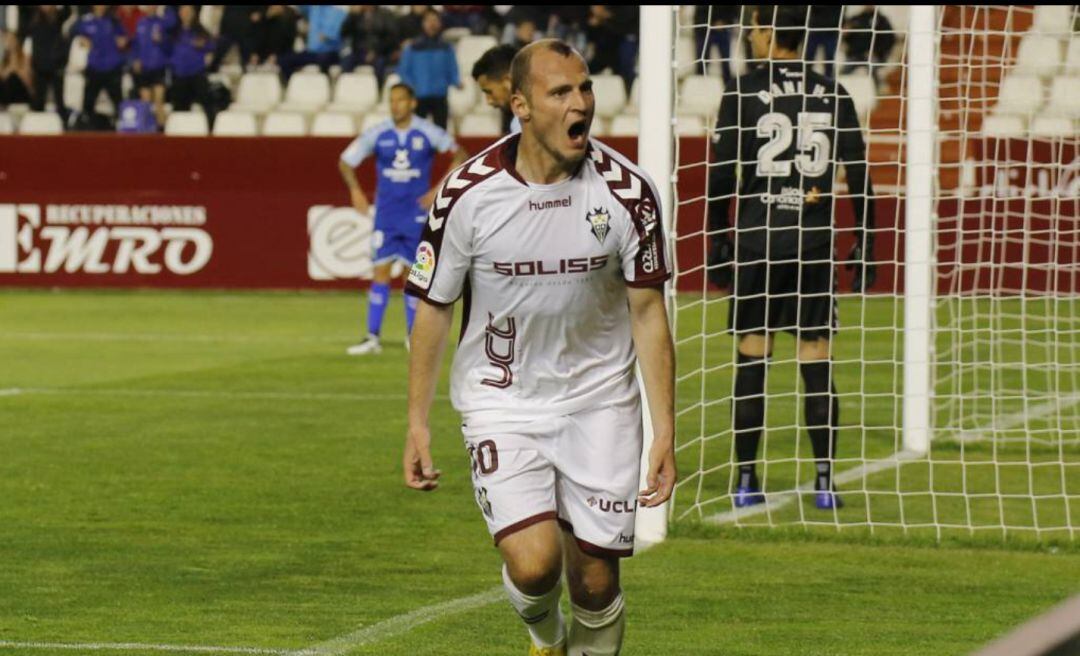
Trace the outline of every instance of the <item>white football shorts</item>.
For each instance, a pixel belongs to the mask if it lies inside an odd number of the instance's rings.
[[[466,447],[470,456],[475,497],[496,545],[508,535],[544,520],[555,520],[572,533],[582,551],[596,557],[625,557],[632,556],[643,434],[640,398],[566,416],[519,423],[501,422],[498,429],[475,427],[463,423]]]

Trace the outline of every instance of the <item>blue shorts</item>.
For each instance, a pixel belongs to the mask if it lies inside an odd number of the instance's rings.
[[[373,264],[377,265],[399,260],[410,267],[414,260],[416,249],[420,241],[428,214],[414,203],[410,207],[377,209],[375,216],[375,229],[372,235]]]

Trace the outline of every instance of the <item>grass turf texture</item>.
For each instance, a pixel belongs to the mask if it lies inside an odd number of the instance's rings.
[[[404,434],[406,371],[400,297],[395,297],[388,314],[384,354],[374,359],[348,358],[343,349],[360,336],[361,300],[357,294],[73,293],[0,291],[0,390],[24,389],[0,401],[0,641],[227,645],[298,650],[428,605],[489,590],[498,584],[498,560],[473,499],[455,415],[443,398],[433,415],[435,459],[445,473],[443,488],[430,496],[406,490],[400,482],[400,448]],[[861,528],[801,531],[718,528],[683,522],[668,542],[627,562],[624,576],[629,605],[628,654],[963,654],[1078,590],[1080,556],[1071,544],[1056,553],[1028,542],[936,547],[926,537],[865,537]],[[443,618],[353,651],[357,654],[523,654],[526,634],[507,604],[500,601]],[[65,650],[0,649],[0,653],[71,654]]]

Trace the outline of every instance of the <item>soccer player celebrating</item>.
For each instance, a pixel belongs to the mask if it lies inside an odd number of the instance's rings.
[[[854,271],[853,292],[860,292],[874,283],[874,266],[868,262],[872,253],[874,217],[873,194],[866,167],[866,151],[852,98],[839,83],[817,74],[800,60],[808,7],[763,5],[756,7],[750,37],[754,57],[765,63],[736,81],[723,97],[716,131],[709,208],[711,239],[709,278],[716,286],[729,287],[734,274],[733,297],[729,307],[729,329],[738,337],[733,416],[738,477],[733,504],[742,507],[765,502],[754,466],[764,425],[766,359],[771,355],[775,333],[782,330],[796,336],[800,372],[804,382],[806,423],[816,463],[815,502],[819,509],[835,509],[842,504],[831,482],[839,422],[839,411],[830,358],[830,339],[838,327],[834,294],[834,248],[836,231],[833,224],[835,159],[843,160],[856,224],[855,245],[847,261]],[[728,218],[729,201],[738,187],[736,230],[731,231]]]
[[[503,117],[503,132],[520,132],[521,128],[519,120],[513,114],[510,109],[511,88],[510,65],[518,49],[508,45],[499,45],[489,49],[475,62],[471,73],[483,94],[488,105],[500,111]]]
[[[461,415],[476,499],[504,561],[503,580],[509,599],[531,634],[531,654],[617,655],[625,622],[618,559],[632,554],[636,505],[655,506],[669,498],[676,476],[674,457],[673,352],[662,286],[670,275],[654,185],[632,162],[589,136],[595,103],[588,69],[580,54],[562,41],[551,39],[528,44],[513,59],[511,107],[523,126],[452,173],[437,195],[406,289],[422,298],[413,334],[409,378],[409,427],[404,456],[405,483],[418,490],[435,489],[439,475],[431,460],[428,419],[454,303],[461,297],[465,310],[451,377],[451,400]],[[647,489],[637,491],[642,442],[642,407],[634,372],[635,360],[640,364],[655,436],[648,458]],[[567,631],[559,606],[564,569],[574,617]]]
[[[357,180],[355,169],[367,157],[375,155],[377,185],[372,243],[374,274],[369,294],[367,319],[368,335],[364,341],[347,349],[349,356],[381,353],[380,333],[385,310],[389,301],[393,266],[396,261],[410,267],[436,187],[430,187],[432,165],[437,153],[454,152],[451,169],[462,163],[467,155],[444,130],[415,115],[417,101],[410,86],[400,83],[390,89],[391,118],[370,128],[352,142],[341,155],[339,168],[350,193],[352,204],[361,215],[369,212],[370,204]],[[416,298],[405,297],[407,331],[411,332],[417,304]]]

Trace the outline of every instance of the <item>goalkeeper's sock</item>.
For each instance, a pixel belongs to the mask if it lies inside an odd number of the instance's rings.
[[[367,317],[368,331],[370,335],[378,336],[381,332],[381,328],[386,307],[388,303],[390,295],[390,285],[386,283],[372,283],[368,297],[368,313]]]
[[[571,603],[573,618],[570,630],[568,646],[568,656],[617,656],[621,648],[625,626],[624,601],[621,592],[607,608],[597,611],[590,611]]]
[[[734,389],[734,415],[735,447],[740,473],[740,487],[757,487],[757,480],[754,463],[758,456],[758,450],[764,423],[764,391],[766,371],[766,362],[764,358],[747,356],[740,353],[737,357],[737,366]]]
[[[407,328],[407,334],[411,335],[413,325],[419,301],[419,299],[413,296],[406,294],[404,303]]]
[[[526,624],[532,640],[537,647],[554,647],[564,642],[566,634],[565,622],[559,605],[562,589],[561,581],[546,593],[537,596],[529,595],[519,590],[510,578],[505,564],[502,571],[504,586],[512,606]]]
[[[832,464],[835,454],[839,422],[839,404],[832,378],[832,366],[830,360],[802,363],[800,368],[805,388],[805,419],[816,463],[815,489],[821,491],[832,491]]]

